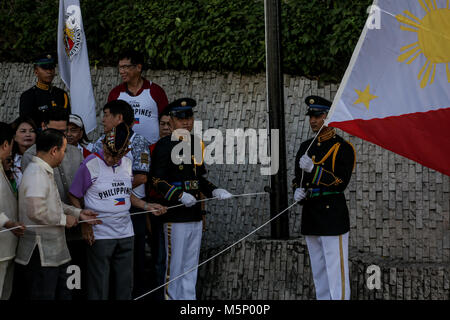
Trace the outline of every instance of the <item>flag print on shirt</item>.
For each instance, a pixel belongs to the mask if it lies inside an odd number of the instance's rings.
[[[115,204],[113,205],[117,206],[121,205],[125,205],[125,198],[116,198],[115,200],[114,198]]]

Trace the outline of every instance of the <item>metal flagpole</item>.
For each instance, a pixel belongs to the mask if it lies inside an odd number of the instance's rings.
[[[285,132],[284,111],[284,91],[283,75],[281,65],[281,5],[279,0],[265,0],[265,20],[266,54],[266,73],[267,101],[269,117],[269,135],[272,129],[279,129],[279,165],[278,172],[271,176],[270,205],[270,216],[272,217],[287,207],[288,199],[287,194],[288,190],[287,188]],[[285,239],[289,238],[289,219],[287,214],[275,220],[271,223],[271,237],[277,239]]]

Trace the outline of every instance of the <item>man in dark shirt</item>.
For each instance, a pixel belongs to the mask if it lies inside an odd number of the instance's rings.
[[[307,140],[301,144],[295,160],[295,177],[293,181],[294,199],[302,204],[301,232],[305,237],[311,262],[311,266],[316,292],[317,300],[342,299],[350,299],[348,259],[348,239],[350,227],[349,214],[344,191],[349,183],[355,163],[355,152],[352,145],[337,134],[333,128],[324,126],[324,122],[331,106],[331,102],[319,96],[309,96],[304,100],[308,106],[307,114],[312,131],[316,133],[320,132],[316,138]]]
[[[37,58],[34,62],[34,72],[37,78],[37,82],[36,85],[22,93],[20,100],[19,115],[29,117],[40,127],[43,121],[45,112],[53,108],[61,108],[66,109],[69,114],[71,113],[69,98],[67,93],[62,89],[52,86],[52,82],[55,76],[55,62],[54,57],[50,54],[45,54],[37,57]]]
[[[203,144],[198,136],[189,134],[193,127],[194,120],[192,108],[196,106],[196,101],[189,98],[183,98],[175,101],[167,106],[170,117],[170,122],[174,132],[158,141],[152,153],[151,175],[154,187],[164,198],[160,203],[166,206],[175,206],[181,203],[185,206],[173,208],[163,217],[167,258],[166,281],[170,281],[198,265],[202,233],[202,208],[199,202],[201,192],[208,197],[216,197],[221,200],[233,197],[230,193],[223,189],[219,189],[205,178],[206,170],[203,160],[202,154],[195,154],[195,144]],[[196,290],[197,270],[193,270],[182,277],[173,281],[166,286],[166,298],[172,300],[196,300]],[[186,143],[182,156],[174,150],[177,156],[172,159],[172,149],[180,147],[179,143]],[[184,154],[186,150],[190,150],[190,154]]]
[[[159,287],[165,283],[166,261],[166,256],[164,230],[164,224],[159,216],[151,215],[147,215],[147,243],[151,250],[151,265],[150,270],[151,288],[155,288]],[[159,135],[160,139],[172,134],[172,128],[170,124],[170,116],[166,108],[159,115]],[[151,177],[147,179],[146,193],[149,201],[159,203],[164,197],[154,189]],[[152,296],[156,300],[165,300],[164,288],[155,291]],[[150,153],[152,153],[157,143],[150,145]]]

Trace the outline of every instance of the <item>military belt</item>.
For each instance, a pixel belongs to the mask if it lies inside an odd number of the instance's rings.
[[[343,192],[324,192],[320,193],[311,193],[310,196],[311,197],[323,196],[327,195],[340,194]]]
[[[175,186],[180,187],[187,191],[190,190],[198,190],[199,188],[199,181],[197,180],[187,180],[189,181],[173,182],[169,183]]]
[[[344,193],[340,191],[322,191],[321,193],[320,189],[316,188],[314,189],[308,189],[307,192],[307,198],[311,198],[321,196],[331,195]]]

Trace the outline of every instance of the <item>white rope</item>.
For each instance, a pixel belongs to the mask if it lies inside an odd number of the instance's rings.
[[[138,300],[146,296],[176,280],[193,271],[225,252],[246,239],[277,218],[282,214],[287,211],[299,202],[294,202],[294,203],[257,228],[252,231],[237,241],[221,251],[182,274],[163,284],[140,296],[133,300]],[[125,214],[127,215],[112,215],[103,217],[100,219],[93,219],[80,221],[79,223],[84,223],[103,219],[112,217],[116,218],[124,216],[130,216],[158,211],[160,210],[149,210],[140,212]],[[306,155],[307,153],[320,133],[324,126],[323,124],[313,139],[305,152]],[[252,193],[236,195],[232,195],[232,197],[238,197],[258,195],[267,194],[266,192],[260,192],[258,193]],[[198,200],[195,202],[202,202],[217,199],[217,196],[216,197]],[[49,227],[49,225],[28,225],[27,228],[36,227]],[[20,228],[20,226],[8,229],[2,230],[1,229],[0,233]],[[169,207],[168,206],[167,210],[182,206],[183,204],[173,206]],[[303,181],[304,171],[302,171],[302,176],[300,186],[301,186]]]
[[[62,225],[25,225],[26,228],[37,228],[52,227],[56,227],[56,226],[60,227]],[[0,230],[0,234],[1,233],[9,231],[16,229],[22,228],[22,226],[17,226],[12,228]]]
[[[193,271],[199,268],[199,267],[215,258],[231,248],[244,240],[277,218],[282,214],[299,202],[295,202],[287,208],[282,211],[266,222],[245,236],[223,250],[194,267],[182,274],[167,282],[136,298],[134,300],[140,299],[146,296],[176,280]],[[323,124],[314,137],[307,149],[305,153],[306,155],[309,150],[325,125]],[[302,169],[302,176],[300,186],[302,185],[304,171]]]
[[[140,212],[130,213],[122,215],[110,215],[99,218],[79,221],[78,225],[79,223],[85,223],[93,221],[103,220],[109,218],[116,218],[135,215],[153,212],[160,211],[155,209],[154,210],[142,211]],[[25,225],[26,228],[33,228],[54,227],[60,227],[63,225]],[[233,194],[231,198],[236,197],[240,197],[258,195],[266,194],[266,192],[261,192],[257,193],[251,193],[234,195]],[[1,230],[0,229],[0,233],[10,231],[15,229],[22,228],[22,226],[17,226],[12,228]],[[218,199],[217,197],[211,197],[213,198],[209,198],[198,200],[195,202],[203,202]],[[168,207],[167,206],[167,210],[182,206],[184,206],[184,204],[180,204]]]
[[[204,264],[210,261],[223,253],[244,240],[277,218],[282,214],[294,206],[298,202],[294,202],[294,203],[282,211],[266,222],[245,236],[226,248],[194,267],[182,274],[163,284],[156,288],[155,288],[148,292],[134,299],[134,300],[138,300],[167,285],[172,282],[197,269]]]

